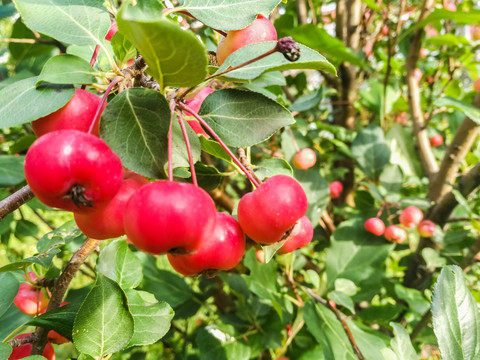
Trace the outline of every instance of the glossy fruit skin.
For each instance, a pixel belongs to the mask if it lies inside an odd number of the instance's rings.
[[[431,237],[435,232],[436,227],[434,223],[432,221],[428,220],[423,220],[418,224],[417,229],[418,233],[423,237]]]
[[[381,219],[374,217],[376,218],[370,218],[366,220],[364,226],[365,226],[365,230],[375,235],[380,236],[384,234],[385,230],[385,225]]]
[[[37,139],[28,150],[24,166],[26,179],[36,197],[46,205],[69,211],[83,213],[92,213],[104,208],[114,196],[120,187],[123,177],[123,170],[121,160],[108,146],[104,141],[93,135],[76,130],[59,130],[47,134]],[[83,194],[90,203],[76,203],[70,198],[66,198],[75,186],[84,188]]]
[[[276,175],[268,179],[254,191],[247,194],[242,197],[239,203],[237,212],[238,220],[245,233],[254,241],[263,244],[272,244],[281,240],[285,232],[289,229],[306,213],[308,205],[307,198],[303,189],[299,183],[293,178],[285,175]]]
[[[107,41],[111,41],[112,37],[115,35],[118,30],[118,28],[117,24],[115,20],[114,19],[111,23],[109,30],[105,38]]]
[[[134,178],[125,178],[116,194],[106,207],[98,212],[91,214],[74,214],[74,218],[77,225],[82,232],[89,237],[99,240],[109,239],[121,236],[125,234],[123,218],[125,208],[128,201],[135,192],[144,185],[149,183],[148,179],[136,173]]]
[[[198,92],[194,97],[194,98],[186,101],[187,105],[195,112],[198,113],[200,109],[201,105],[207,96],[216,90],[207,86]],[[210,137],[201,126],[197,120],[193,119],[188,119],[188,123],[195,132],[197,134],[202,135],[208,138]],[[185,116],[193,116],[189,111],[185,111]]]
[[[310,168],[315,165],[316,161],[316,156],[315,151],[309,148],[304,148],[295,154],[292,159],[292,163],[295,168],[299,169],[306,170]]]
[[[8,360],[13,360],[22,359],[29,356],[32,348],[32,343],[27,343],[20,346],[14,348]],[[42,355],[49,360],[55,360],[55,353],[53,347],[50,343],[47,343],[43,352]],[[27,334],[22,334],[15,337],[15,339],[20,339],[32,335],[32,333],[25,333]]]
[[[330,194],[331,198],[335,199],[336,198],[340,197],[341,194],[343,190],[343,185],[342,183],[338,181],[335,181],[329,184]]]
[[[221,66],[228,56],[240,48],[247,45],[260,42],[277,40],[277,33],[275,27],[269,19],[259,14],[255,20],[249,25],[246,28],[227,32],[227,36],[221,40],[217,48],[217,61]]]
[[[400,243],[406,240],[407,234],[405,230],[401,227],[396,225],[389,225],[385,230],[384,236],[388,241],[396,243]]]
[[[408,228],[414,228],[421,222],[423,218],[423,214],[421,210],[415,206],[411,206],[404,209],[399,218],[400,223],[404,226]]]
[[[69,129],[73,129],[85,132],[88,132],[89,129],[98,107],[101,103],[101,98],[94,94],[85,90],[80,89],[76,89],[74,95],[66,105],[58,110],[42,118],[36,120],[31,123],[34,134],[38,137],[56,130]],[[92,133],[97,136],[99,135],[99,118],[94,126]]]
[[[292,252],[299,248],[303,247],[309,244],[313,238],[313,227],[309,219],[305,215],[298,220],[289,236],[287,238],[283,246],[277,250],[277,254],[284,254]]]
[[[132,195],[126,206],[124,214],[124,225],[127,236],[134,245],[141,250],[154,254],[161,254],[178,250],[188,253],[197,250],[202,242],[204,236],[209,236],[214,230],[216,218],[216,209],[213,201],[204,190],[191,184],[166,181],[157,181],[143,186]]]
[[[19,310],[24,313],[30,315],[37,315],[43,313],[48,306],[49,300],[41,288],[37,288],[28,283],[22,283],[16,296],[13,301]]]
[[[432,147],[437,147],[443,144],[443,138],[440,134],[436,134],[432,136],[431,136],[429,140]]]
[[[192,254],[182,255],[177,255],[167,254],[170,263],[176,271],[186,276],[194,275],[206,270],[229,270],[235,267],[239,263],[243,256],[245,249],[245,235],[239,223],[230,215],[225,213],[217,212],[216,217],[216,224],[213,232],[204,238],[198,250]]]

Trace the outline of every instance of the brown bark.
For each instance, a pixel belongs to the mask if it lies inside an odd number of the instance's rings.
[[[20,206],[33,199],[34,195],[29,186],[26,185],[13,194],[4,199],[0,203],[0,222],[6,216],[20,207]]]
[[[306,24],[308,23],[308,12],[307,7],[306,0],[296,0],[297,15],[298,19],[299,25]]]

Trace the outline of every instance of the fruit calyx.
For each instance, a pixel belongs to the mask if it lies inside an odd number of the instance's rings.
[[[66,199],[72,200],[72,201],[79,209],[81,206],[88,207],[93,207],[93,201],[86,196],[84,192],[85,192],[85,187],[79,184],[74,184],[63,198]]]

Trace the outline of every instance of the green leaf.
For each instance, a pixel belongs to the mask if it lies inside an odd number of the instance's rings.
[[[195,338],[200,351],[200,360],[209,360],[213,359],[218,360],[248,360],[250,357],[250,348],[234,337],[231,333],[233,330],[227,332],[214,325],[210,325],[200,330]]]
[[[283,174],[281,175],[293,176],[293,170],[289,163],[285,159],[277,158],[267,159],[263,160],[255,166],[255,174],[261,179],[265,179],[273,176]]]
[[[0,359],[8,359],[10,355],[12,352],[12,347],[7,343],[0,343]]]
[[[427,24],[440,20],[454,20],[458,24],[476,24],[480,23],[480,10],[470,9],[469,8],[468,12],[464,12],[458,11],[454,12],[444,9],[435,9],[430,15],[421,22],[417,24],[412,28],[423,28]]]
[[[211,191],[218,187],[222,184],[225,177],[221,172],[213,166],[208,166],[200,162],[195,163],[195,168],[198,184],[200,187],[207,191]]]
[[[318,166],[315,166],[307,171],[298,169],[294,169],[294,177],[301,185],[307,195],[308,205],[308,209],[306,215],[313,224],[317,224],[321,216],[322,212],[326,209],[329,199],[330,190],[327,182],[320,174]]]
[[[413,135],[410,129],[405,129],[399,124],[395,124],[386,135],[386,140],[391,150],[391,154],[390,163],[399,165],[404,175],[407,176],[411,175],[421,177],[423,173],[423,169],[415,147],[414,141],[412,141]]]
[[[129,60],[135,58],[137,54],[135,47],[131,43],[131,42],[127,40],[125,36],[118,31],[111,39],[111,44],[115,55],[120,63],[125,63]]]
[[[305,111],[313,108],[319,104],[322,99],[322,93],[323,93],[321,89],[317,89],[317,90],[311,93],[309,93],[296,99],[295,101],[289,108],[290,111]]]
[[[102,115],[102,119],[100,123],[100,130],[101,136],[120,157],[124,166],[142,175],[152,178],[162,178],[166,176],[167,156],[167,142],[170,120],[170,108],[165,98],[157,91],[144,88],[129,88],[118,95],[108,104]],[[188,167],[189,165],[185,144],[178,121],[174,117],[173,122],[173,167]],[[200,144],[198,138],[188,125],[187,127],[194,163],[200,159]]]
[[[353,314],[355,314],[355,309],[354,304],[351,298],[346,294],[340,291],[335,291],[328,292],[328,298],[333,301],[338,305],[340,305],[346,308]]]
[[[373,330],[367,326],[363,326],[359,323],[353,321],[348,318],[346,321],[351,331],[353,337],[356,341],[359,348],[365,359],[382,359],[382,351],[388,347],[385,344],[384,339],[389,337],[384,336],[381,332]]]
[[[231,164],[233,164],[232,158],[230,156],[222,147],[219,143],[213,140],[208,139],[203,136],[200,136],[200,141],[202,150],[209,154],[225,161]]]
[[[7,272],[5,273],[0,273],[0,287],[2,290],[0,293],[0,317],[5,313],[12,304],[15,297],[19,289],[19,282],[15,276],[11,273]]]
[[[126,293],[130,310],[133,316],[135,324],[134,334],[130,340],[128,346],[149,345],[154,343],[161,339],[166,334],[170,328],[170,323],[174,316],[174,312],[170,306],[164,302],[158,302],[152,294],[146,292],[129,289]]]
[[[390,161],[390,150],[385,141],[383,131],[380,127],[371,125],[358,132],[358,133],[352,144],[352,149],[355,159],[362,170],[370,179],[375,180],[379,177],[383,169]]]
[[[384,188],[391,192],[397,192],[402,188],[403,184],[403,173],[400,166],[396,164],[387,164],[383,170],[380,176],[380,181]]]
[[[271,13],[281,0],[228,0],[230,1],[218,0],[207,1],[201,0],[184,0],[180,9],[187,11],[204,24],[215,29],[224,30],[236,30],[244,28],[256,19],[257,14],[262,14],[267,15]]]
[[[306,46],[301,44],[296,44],[300,47],[301,53],[300,57],[296,62],[291,62],[286,59],[283,54],[276,52],[262,59],[240,68],[229,72],[220,77],[229,80],[253,80],[265,72],[291,70],[292,69],[311,69],[324,71],[331,74],[336,75],[336,71],[335,67],[316,51],[311,49]],[[224,71],[230,66],[234,67],[265,53],[275,47],[277,41],[267,41],[247,45],[234,52],[229,56],[218,70],[217,73]]]
[[[0,186],[11,186],[16,185],[20,183],[25,180],[24,171],[23,169],[25,156],[0,155]]]
[[[39,77],[36,85],[39,86],[43,81],[56,84],[92,84],[96,82],[96,73],[88,61],[76,56],[67,54],[60,54],[49,59],[45,64]]]
[[[432,315],[434,332],[437,338],[441,354],[443,359],[456,359],[471,360],[478,359],[480,355],[480,326],[478,309],[476,301],[466,285],[463,272],[461,268],[454,265],[450,265],[443,268],[434,287],[434,291],[432,301]]]
[[[365,66],[364,62],[354,53],[352,49],[345,47],[342,41],[332,36],[324,29],[312,24],[307,24],[298,26],[288,30],[288,35],[292,36],[297,41],[325,55],[327,59],[335,64],[339,64],[343,62],[347,62],[359,66]]]
[[[94,0],[13,0],[14,4],[21,15],[24,21],[29,28],[38,32],[52,37],[62,42],[80,45],[96,44],[102,42],[110,27],[110,19],[107,11],[102,2]]]
[[[477,108],[470,104],[465,103],[461,101],[448,96],[446,96],[436,100],[433,104],[437,107],[443,107],[443,106],[456,109],[462,112],[473,121],[477,124],[480,124],[480,109]]]
[[[125,240],[121,239],[111,242],[101,250],[97,265],[97,271],[108,277],[118,283],[123,289],[134,288],[141,282],[143,277],[142,270],[142,266],[140,260],[135,253],[130,250]]]
[[[72,331],[75,318],[78,310],[78,306],[68,304],[61,307],[52,310],[31,319],[27,324],[31,326],[37,326],[45,328],[54,330],[63,336],[71,340],[72,338]]]
[[[134,333],[134,319],[128,308],[127,299],[124,293],[118,284],[99,273],[96,283],[85,299],[76,316],[73,328],[73,336],[74,344],[78,351],[99,358],[111,353],[118,351],[128,344]]]
[[[391,322],[390,324],[393,328],[394,337],[391,341],[391,346],[398,358],[402,360],[417,360],[418,357],[412,344],[409,336],[407,332],[403,327],[398,324]]]
[[[5,127],[9,127],[26,123],[47,115],[57,110],[62,107],[73,97],[75,90],[72,88],[61,87],[57,85],[52,85],[36,89],[37,77],[32,77],[14,83],[0,90],[0,128]]]
[[[0,272],[13,271],[18,270],[22,270],[29,266],[33,264],[37,264],[45,268],[49,268],[52,262],[55,255],[61,251],[56,248],[52,248],[52,249],[34,256],[26,258],[25,259],[8,264],[0,268]]]
[[[16,306],[12,304],[8,310],[8,311],[4,313],[2,317],[0,317],[0,322],[3,326],[0,326],[0,340],[7,338],[13,332],[24,325],[26,323],[32,318],[30,315],[25,314],[19,310]]]
[[[87,238],[78,228],[74,220],[70,220],[59,227],[43,236],[37,243],[37,250],[41,253],[49,251],[51,249],[56,248],[74,241],[78,239],[82,241]]]
[[[233,89],[227,89],[223,90],[218,90],[208,96],[204,101],[200,109],[199,114],[227,145],[236,147],[249,146],[259,143],[267,139],[279,129],[287,125],[294,123],[294,119],[289,111],[277,103],[259,94],[250,92]]]
[[[430,306],[428,302],[422,292],[416,289],[412,289],[405,287],[400,284],[395,284],[394,289],[395,293],[399,299],[404,301],[409,305],[409,310],[423,315],[427,311],[428,311]]]
[[[13,4],[14,3],[8,3],[4,5],[0,5],[0,18],[6,18],[11,16],[15,14],[16,12],[16,10]]]
[[[179,24],[163,17],[161,5],[144,7],[140,3],[132,7],[129,2],[124,2],[117,16],[117,23],[120,31],[140,52],[149,66],[149,71],[159,83],[161,89],[167,86],[186,87],[194,86],[203,81],[207,74],[208,59],[206,50],[201,41],[197,39],[194,33],[190,31],[184,31]]]

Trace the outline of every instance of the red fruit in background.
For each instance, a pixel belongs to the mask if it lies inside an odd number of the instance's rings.
[[[480,26],[474,25],[470,25],[470,31],[472,40],[478,41],[479,39],[480,41]]]
[[[414,75],[415,81],[416,81],[418,85],[419,84],[423,76],[423,72],[418,68],[417,67],[414,71]]]
[[[209,87],[205,87],[196,94],[194,98],[186,101],[186,103],[194,112],[198,113],[199,109],[200,109],[201,105],[207,96],[216,90]],[[199,122],[195,119],[191,119],[187,121],[193,130],[198,134],[203,135],[207,138],[210,137],[201,126]],[[193,116],[189,111],[185,111],[185,116]]]
[[[428,55],[428,50],[424,48],[421,48],[419,54],[421,58],[426,58]]]
[[[341,194],[343,190],[343,186],[341,182],[337,181],[335,181],[329,184],[330,196],[334,199],[340,197]]]
[[[92,213],[106,206],[116,193],[121,185],[123,176],[123,169],[120,159],[108,146],[104,141],[93,135],[75,130],[59,130],[47,134],[37,139],[28,150],[25,160],[25,177],[33,192],[38,199],[46,205],[70,211],[82,213]]]
[[[221,40],[217,48],[217,61],[221,66],[228,56],[240,48],[249,44],[267,41],[277,40],[277,32],[270,20],[262,15],[258,15],[256,19],[249,25],[246,28],[227,32],[227,36]]]
[[[37,315],[43,313],[48,306],[49,300],[42,289],[35,287],[28,283],[22,283],[16,296],[13,301],[17,308],[22,312],[29,315]]]
[[[254,241],[263,244],[272,244],[281,240],[287,230],[288,230],[306,213],[308,205],[307,198],[303,189],[299,183],[293,178],[285,175],[277,175],[269,178],[255,190],[243,196],[240,200],[237,213],[240,224],[246,234]]]
[[[421,210],[415,206],[411,206],[404,209],[399,218],[400,223],[404,226],[408,228],[414,228],[421,222],[423,218],[423,214]]]
[[[124,214],[124,225],[127,236],[134,245],[141,250],[154,254],[163,254],[171,251],[188,253],[197,250],[202,242],[204,236],[210,236],[215,228],[216,209],[213,201],[204,190],[191,184],[166,181],[157,181],[143,186],[132,195],[126,206]]]
[[[167,254],[170,263],[176,271],[186,276],[194,275],[206,270],[229,270],[236,266],[242,258],[245,250],[245,236],[242,229],[237,221],[231,215],[223,213],[217,212],[216,217],[216,223],[213,232],[204,238],[198,250],[192,254],[180,255]]]
[[[56,130],[73,129],[85,132],[88,132],[89,129],[98,107],[102,101],[101,98],[94,94],[85,90],[79,89],[75,89],[75,94],[65,106],[54,112],[46,116],[36,120],[31,123],[34,134],[38,137]],[[92,133],[97,136],[99,135],[99,118],[94,125]]]
[[[385,230],[385,225],[381,219],[377,218],[371,218],[367,220],[366,220],[364,225],[366,230],[367,231],[375,235],[379,236],[384,234]]]
[[[473,87],[475,91],[479,92],[480,90],[480,78],[479,78],[475,80],[473,84]]]
[[[389,32],[389,27],[385,25],[384,25],[381,30],[381,31],[383,35],[387,36]]]
[[[363,48],[366,57],[369,57],[373,55],[373,51],[374,43],[371,41],[367,41],[365,45],[364,46],[364,50]]]
[[[114,19],[111,23],[110,28],[105,38],[109,42],[118,30],[118,28],[117,24],[115,20]]]
[[[298,220],[289,236],[287,238],[283,246],[277,250],[277,254],[284,254],[292,252],[301,247],[308,245],[311,241],[313,237],[313,227],[309,219],[305,216],[304,216]]]
[[[306,170],[311,167],[315,165],[316,161],[316,156],[315,151],[309,148],[306,148],[301,150],[294,155],[292,159],[293,166],[299,169]]]
[[[400,243],[404,241],[406,239],[407,235],[406,231],[401,227],[396,225],[392,225],[390,226],[389,226],[385,229],[384,236],[388,241],[396,243]]]
[[[447,2],[444,0],[444,4],[443,5],[445,9],[449,11],[456,12],[457,10],[456,4],[451,2]]]
[[[418,224],[417,229],[418,233],[423,237],[431,237],[435,232],[436,227],[434,223],[432,221],[428,220],[423,220]]]
[[[429,140],[432,147],[437,147],[443,144],[443,138],[440,134],[436,134],[432,136],[431,136]]]
[[[255,252],[256,257],[258,262],[260,263],[264,263],[265,261],[265,253],[263,249],[256,249]]]
[[[92,214],[74,214],[74,218],[77,225],[82,232],[89,237],[100,240],[109,239],[121,236],[125,234],[123,218],[125,208],[128,201],[135,191],[144,185],[149,183],[148,179],[138,174],[130,175],[130,178],[125,178],[122,183],[117,193],[104,209]]]
[[[32,348],[32,343],[27,343],[20,346],[14,348],[8,360],[13,360],[22,359],[29,356]],[[55,353],[53,347],[50,343],[47,343],[42,354],[46,358],[49,360],[55,360]],[[25,333],[27,334],[22,334],[15,337],[15,339],[21,339],[32,335],[32,333]]]

